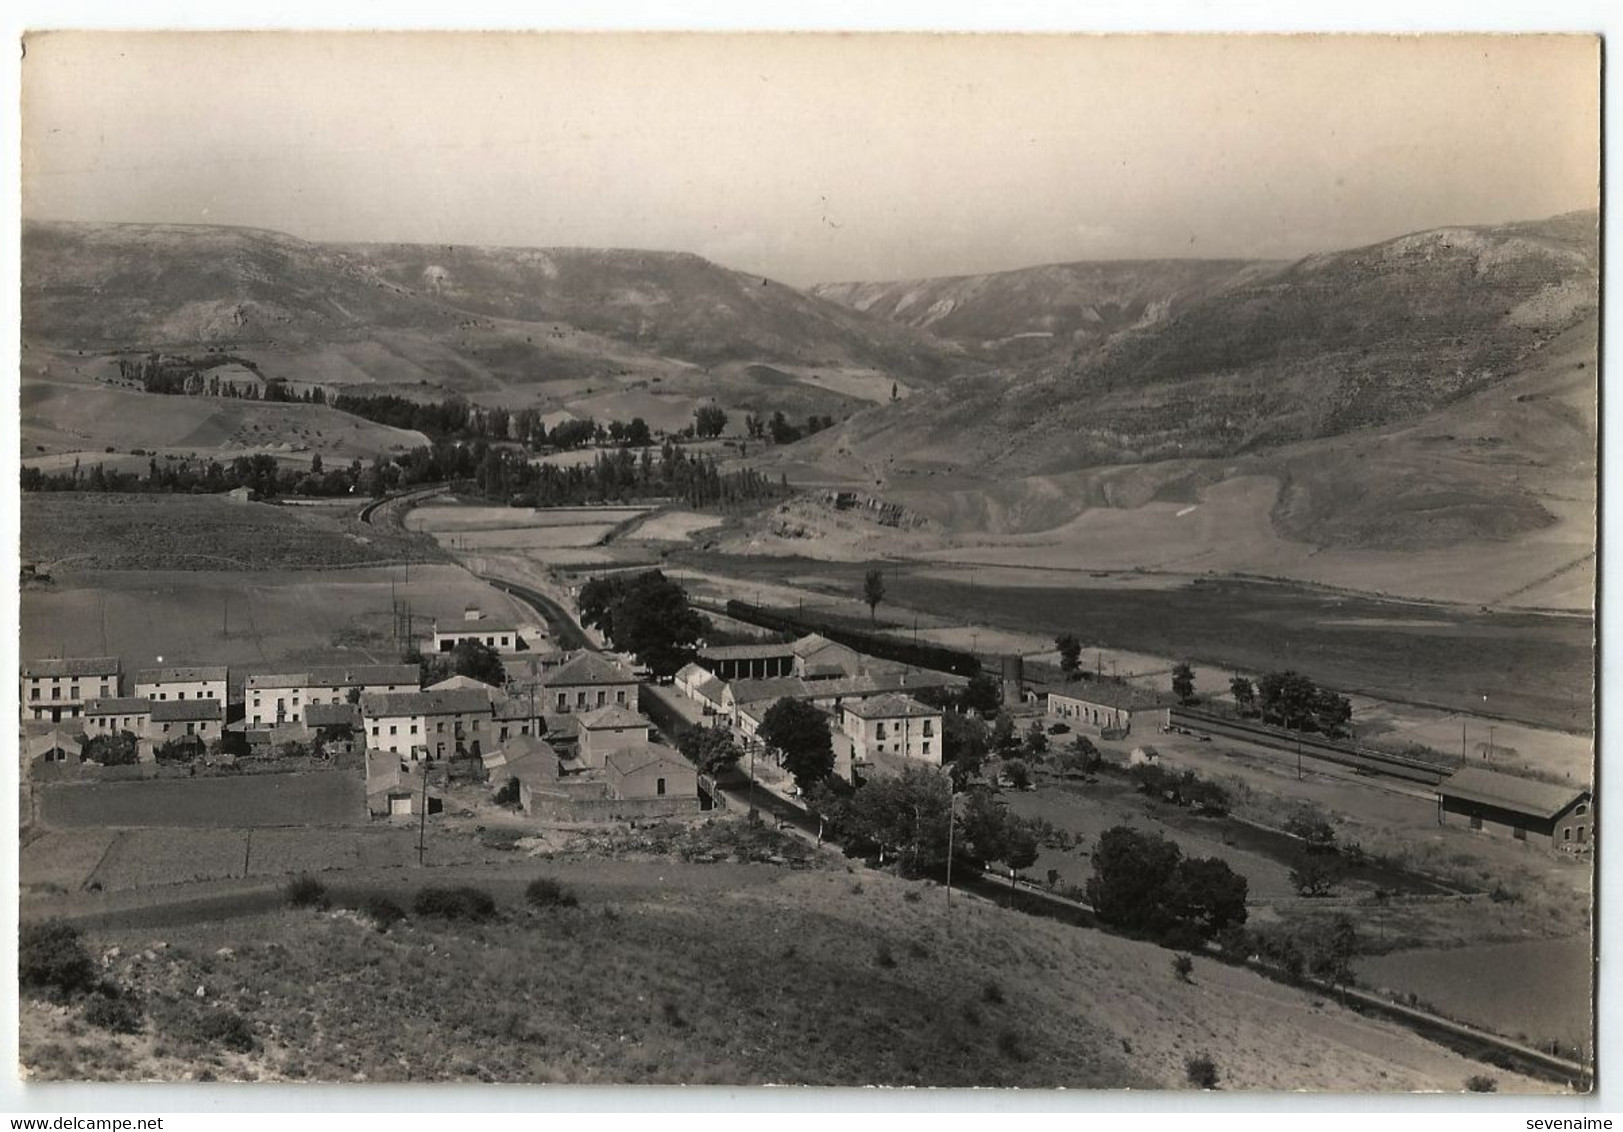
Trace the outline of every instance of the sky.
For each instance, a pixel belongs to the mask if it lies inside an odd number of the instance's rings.
[[[1599,203],[1599,41],[1579,36],[1185,36],[173,33],[98,32],[32,35],[23,62],[22,215],[35,219],[223,224],[264,227],[315,240],[683,249],[788,283],[961,274],[1072,260],[1179,256],[1284,258],[1364,244],[1432,226],[1538,218]]]

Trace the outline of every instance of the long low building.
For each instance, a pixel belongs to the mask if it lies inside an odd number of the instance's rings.
[[[348,700],[352,691],[368,694],[416,691],[421,687],[420,669],[414,664],[376,664],[366,665],[317,667],[298,672],[250,675],[244,682],[245,715],[251,727],[302,722],[305,707],[312,703],[340,703]]]
[[[215,700],[223,704],[228,701],[229,671],[228,666],[195,666],[191,667],[170,667],[140,670],[135,674],[134,694],[157,702],[171,700]]]
[[[1454,773],[1437,787],[1439,825],[1452,825],[1571,852],[1584,852],[1592,848],[1595,820],[1593,791],[1583,786],[1554,784],[1517,777],[1484,768],[1468,767]]]
[[[1112,680],[1082,680],[1074,682],[1034,689],[1033,693],[1044,706],[1049,716],[1073,725],[1089,726],[1099,732],[1110,730],[1129,734],[1135,724],[1164,721],[1166,711],[1178,701],[1172,694]]]

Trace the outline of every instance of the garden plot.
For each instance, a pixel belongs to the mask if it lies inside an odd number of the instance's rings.
[[[144,827],[241,828],[359,822],[365,817],[363,790],[358,774],[341,771],[310,772],[114,782],[60,784],[39,789],[39,801],[44,823],[54,827]]]

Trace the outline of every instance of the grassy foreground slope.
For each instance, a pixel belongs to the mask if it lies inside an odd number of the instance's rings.
[[[1457,1090],[1483,1067],[1402,1031],[1235,969],[1197,960],[1191,983],[1174,978],[1170,952],[959,899],[948,935],[939,890],[882,875],[643,862],[578,861],[482,880],[502,905],[498,920],[480,926],[411,918],[382,934],[345,912],[282,911],[213,924],[91,932],[93,953],[117,950],[106,971],[144,995],[146,1032],[122,1038],[88,1030],[65,1010],[30,1003],[22,1018],[22,1060],[36,1077],[173,1078],[205,1068],[222,1079],[461,1080],[592,1083],[875,1084],[1185,1088],[1185,1058],[1210,1054],[1227,1089]],[[582,907],[532,912],[520,900],[523,882],[540,870],[576,888]],[[195,1041],[203,1016],[224,1011],[244,1019],[255,1047],[239,1054]],[[1501,1089],[1541,1087],[1500,1073]]]

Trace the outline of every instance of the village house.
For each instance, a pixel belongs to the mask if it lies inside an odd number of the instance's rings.
[[[700,705],[706,714],[717,714],[723,711],[723,701],[727,685],[711,672],[695,663],[689,663],[676,673],[673,683],[687,697]]]
[[[545,684],[548,707],[559,713],[584,712],[607,706],[636,707],[638,679],[629,669],[599,654],[583,653],[552,673]]]
[[[311,703],[341,703],[350,701],[352,692],[361,695],[419,690],[421,682],[419,667],[408,664],[379,664],[312,668],[306,672],[250,675],[244,683],[245,715],[250,727],[302,722],[304,709]]]
[[[81,717],[86,700],[120,696],[120,663],[117,657],[94,657],[90,658],[46,658],[25,663],[21,668],[20,712],[22,719],[60,721]]]
[[[866,771],[881,764],[893,766],[901,759],[938,767],[943,761],[942,739],[943,712],[908,696],[888,694],[845,704],[840,713],[839,737],[835,745],[836,763],[835,772],[853,782]]]
[[[1546,783],[1477,767],[1467,767],[1456,772],[1437,786],[1438,825],[1458,826],[1520,841],[1570,852],[1585,852],[1592,848],[1595,818],[1593,793],[1588,787]]]
[[[753,729],[744,717],[749,713],[758,724],[759,712],[745,713],[746,705],[771,704],[782,698],[804,700],[837,716],[847,703],[889,695],[960,686],[965,682],[962,677],[926,670],[898,669],[849,677],[809,679],[785,677],[768,680],[735,681],[727,685],[721,696],[721,713],[745,736],[753,735]]]
[[[368,813],[373,817],[403,817],[422,814],[426,794],[427,813],[431,814],[442,812],[443,799],[424,788],[424,780],[406,773],[399,757],[391,752],[369,749],[365,756],[365,790]]]
[[[134,695],[147,698],[154,701],[211,699],[223,704],[228,703],[228,668],[224,666],[204,666],[200,667],[170,667],[140,670],[135,675]]]
[[[1167,711],[1177,701],[1170,693],[1108,680],[1085,680],[1033,689],[1032,695],[1045,705],[1047,714],[1051,719],[1064,721],[1074,727],[1090,727],[1098,733],[1109,731],[1123,735],[1130,733],[1134,724],[1151,725],[1165,721]]]
[[[647,745],[650,721],[633,710],[618,706],[611,706],[578,715],[578,765],[585,767],[603,767],[607,754],[636,745]]]
[[[620,802],[635,802],[645,804],[637,811],[640,816],[665,816],[698,811],[700,806],[696,768],[677,752],[660,745],[641,743],[607,754],[605,764],[605,775],[612,798]]]
[[[127,731],[139,737],[146,737],[150,732],[152,705],[150,700],[141,696],[90,700],[85,706],[83,717],[84,732],[89,737],[114,734]]]
[[[158,744],[193,735],[205,743],[221,738],[224,725],[224,705],[218,700],[172,700],[152,703],[148,737]]]
[[[433,690],[362,694],[360,705],[367,746],[414,760],[425,758],[441,759],[461,754],[478,756],[494,738],[493,688],[482,686],[443,688]]]
[[[435,621],[431,648],[435,652],[447,653],[453,651],[457,644],[470,640],[500,652],[516,651],[521,645],[520,629],[514,624],[486,617],[477,606],[471,604],[466,608],[462,621],[443,624]]]

